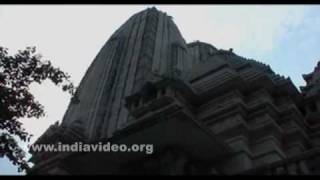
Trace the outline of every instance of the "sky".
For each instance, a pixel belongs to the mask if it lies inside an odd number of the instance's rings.
[[[74,5],[0,5],[0,45],[9,48],[11,54],[20,49],[24,49],[27,46],[36,46],[38,51],[46,59],[50,60],[53,64],[70,74],[74,83],[78,85],[85,72],[103,45],[114,32],[133,14],[150,7],[154,6],[172,16],[182,35],[188,43],[198,40],[209,43],[219,49],[228,49],[233,48],[234,53],[247,58],[251,58],[270,65],[275,72],[286,77],[290,77],[297,88],[305,84],[301,76],[312,71],[320,57],[320,6],[316,5],[309,6],[303,5],[182,5]],[[27,131],[34,135],[30,143],[34,142],[50,125],[57,121],[61,121],[69,103],[70,95],[48,81],[41,85],[33,84],[31,90],[35,97],[45,108],[46,116],[39,119],[20,119]],[[0,158],[0,175],[10,175],[21,174],[6,158]],[[27,150],[27,143],[20,144]]]

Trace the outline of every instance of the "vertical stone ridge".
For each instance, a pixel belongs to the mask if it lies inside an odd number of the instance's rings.
[[[136,38],[134,42],[132,59],[131,58],[132,65],[131,63],[130,68],[128,74],[127,85],[125,91],[125,96],[127,96],[131,94],[133,90],[134,86],[135,79],[135,75],[137,71],[137,65],[138,65],[140,49],[142,48],[141,43],[143,36],[145,28],[146,21],[145,20],[147,13],[146,11],[143,11],[140,16],[140,19],[137,33]],[[123,115],[122,123],[124,124],[128,122],[133,118],[127,111],[127,109],[123,109],[126,113],[126,115],[121,113],[121,115]]]
[[[98,109],[97,111],[92,118],[93,119],[98,119],[93,122],[94,125],[91,132],[96,133],[96,135],[91,135],[94,137],[100,137],[102,132],[101,128],[103,124],[103,119],[105,118],[96,118],[99,117],[105,117],[105,115],[110,113],[110,108],[107,108],[107,103],[110,99],[112,95],[111,93],[110,95],[110,91],[117,88],[118,84],[122,82],[120,81],[115,81],[118,83],[114,84],[114,85],[110,83],[115,83],[108,78],[103,82],[106,82],[107,86],[103,86],[103,90],[99,99],[100,99],[99,104],[97,108]],[[122,54],[121,59],[119,55],[117,59],[114,59],[114,61],[121,61],[118,67],[115,68],[117,69],[116,76],[118,77],[122,74],[123,68],[122,63],[124,63],[125,59],[124,59]],[[123,46],[124,46],[128,47],[128,43],[125,41],[127,41],[129,37],[123,37],[119,36],[123,42]],[[137,17],[135,15],[133,19],[132,17],[132,23],[133,25],[136,21]],[[123,48],[118,51],[122,52],[129,48],[126,48],[122,47]],[[108,71],[106,71],[106,73],[111,73]],[[115,79],[115,76],[111,78]]]
[[[135,23],[134,22],[136,21],[132,21],[132,23],[127,32],[126,35],[127,36],[125,40],[125,47],[122,52],[121,57],[119,61],[121,61],[118,70],[116,84],[113,91],[111,103],[111,112],[110,110],[108,115],[108,119],[110,123],[108,129],[111,132],[115,130],[116,130],[119,118],[119,112],[121,108],[125,107],[120,105],[122,105],[121,100],[123,99],[122,96],[122,92],[125,88],[125,80],[124,78],[126,74],[128,64],[130,60],[128,57],[128,53],[131,48],[129,43],[132,36],[133,31]]]
[[[162,53],[163,43],[163,28],[164,20],[163,20],[165,17],[164,13],[160,12],[159,15],[157,29],[156,37],[155,51],[153,57],[153,62],[154,60],[152,67],[152,71],[156,73],[159,73],[160,71],[160,66]]]
[[[118,41],[117,48],[116,48],[114,57],[112,58],[112,62],[110,72],[110,76],[106,79],[107,83],[105,90],[108,92],[106,97],[104,97],[106,101],[110,101],[113,97],[113,93],[110,93],[110,91],[114,90],[116,85],[117,85],[116,80],[117,77],[119,73],[119,68],[121,61],[120,63],[121,52],[124,48],[124,40],[125,40],[122,36],[115,40]],[[95,125],[94,127],[95,121],[97,119],[93,118],[91,123],[92,127],[90,135],[92,139],[94,137]],[[89,117],[88,119],[89,119],[93,117]],[[98,108],[103,108],[101,107],[100,107]]]
[[[142,40],[142,47],[139,55],[138,70],[136,75],[136,79],[134,85],[134,92],[138,91],[143,85],[146,81],[146,77],[150,77],[151,75],[152,66],[154,51],[155,49],[156,37],[158,22],[158,17],[159,13],[156,9],[152,9],[147,11],[146,24],[144,34]]]
[[[110,85],[108,80],[110,76],[109,75],[109,69],[111,68],[110,64],[112,63],[112,59],[113,59],[116,51],[118,47],[113,47],[112,46],[108,49],[112,52],[107,52],[103,53],[105,55],[105,53],[110,56],[104,56],[100,57],[103,59],[106,59],[105,62],[104,70],[101,79],[102,83],[99,89],[97,89],[98,92],[95,99],[95,103],[94,112],[91,112],[90,117],[87,119],[93,122],[89,123],[88,123],[87,127],[89,127],[89,136],[94,136],[93,133],[96,126],[96,121],[95,121],[97,114],[99,114],[101,112],[103,101],[106,99],[108,99],[108,94],[105,94],[106,90],[108,90],[110,89]],[[111,60],[106,60],[110,58]]]
[[[136,46],[132,47],[134,49],[132,57],[128,60],[133,61],[132,68],[129,69],[128,87],[125,88],[128,89],[127,93],[130,93],[131,89],[130,87],[134,86],[133,85],[134,79],[134,75],[136,70],[138,58],[138,54],[139,50],[141,47],[141,42],[142,36],[144,32],[145,21],[146,11],[145,11],[138,13],[137,17],[139,18],[139,27],[138,25],[139,30],[137,34],[137,39]],[[100,130],[101,131],[102,131],[101,135],[102,137],[106,137],[111,136],[114,131],[110,125],[110,114],[106,115],[105,115],[102,120],[102,126]],[[109,100],[107,107],[111,107],[112,105],[110,101]],[[110,108],[108,108],[108,111],[110,111]]]
[[[163,33],[162,40],[163,38],[161,49],[161,57],[160,66],[161,64],[160,70],[160,74],[165,74],[166,72],[166,65],[168,60],[167,57],[167,52],[168,48],[165,43],[169,41],[168,36],[168,30],[167,26],[168,28],[167,18],[164,18],[163,21]],[[166,16],[166,14],[163,15]]]
[[[125,75],[123,81],[124,88],[121,91],[121,105],[119,109],[118,107],[118,114],[119,114],[117,122],[117,128],[121,128],[127,119],[128,117],[128,111],[125,107],[124,109],[124,97],[128,96],[130,91],[128,91],[130,86],[130,82],[129,77],[131,67],[133,62],[134,48],[136,45],[136,44],[138,37],[138,31],[141,24],[141,17],[143,16],[138,16],[140,17],[136,20],[139,21],[135,23],[132,29],[132,31],[129,37],[128,46],[133,48],[129,48],[128,51],[126,58],[128,59],[127,63],[128,62],[126,70],[124,73]]]

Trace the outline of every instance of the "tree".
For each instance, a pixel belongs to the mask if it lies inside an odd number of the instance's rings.
[[[30,84],[35,83],[41,84],[45,80],[50,79],[56,86],[61,86],[63,91],[66,91],[73,95],[75,91],[74,86],[70,80],[70,76],[58,68],[52,66],[51,62],[47,60],[43,60],[42,56],[36,52],[36,47],[28,47],[24,50],[20,50],[14,55],[8,55],[8,48],[0,47],[0,157],[6,156],[12,163],[18,167],[18,171],[20,172],[29,168],[29,167],[25,158],[25,153],[22,148],[18,145],[16,139],[26,142],[29,142],[32,135],[27,132],[22,126],[22,122],[17,121],[21,118],[29,118],[33,117],[38,118],[44,116],[44,107],[37,101],[29,90]]]

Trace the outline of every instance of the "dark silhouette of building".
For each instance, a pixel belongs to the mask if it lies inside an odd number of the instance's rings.
[[[103,47],[87,71],[77,90],[76,97],[77,101],[71,101],[62,123],[53,125],[39,138],[35,144],[71,143],[76,142],[91,143],[142,144],[154,144],[154,154],[136,152],[34,152],[31,160],[35,164],[28,174],[315,174],[319,173],[319,163],[320,77],[320,65],[311,73],[303,76],[307,83],[299,92],[289,78],[278,75],[267,65],[251,59],[247,59],[236,54],[231,50],[220,50],[207,43],[201,42],[186,43],[170,16],[151,7],[134,15],[114,33]]]

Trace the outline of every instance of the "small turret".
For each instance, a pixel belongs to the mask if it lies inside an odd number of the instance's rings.
[[[316,146],[320,146],[319,140],[320,138],[320,85],[320,61],[319,61],[314,69],[312,73],[302,75],[302,76],[306,82],[306,86],[300,87],[304,98],[303,104],[302,111],[305,116],[306,121],[310,127],[312,140],[314,145]]]

